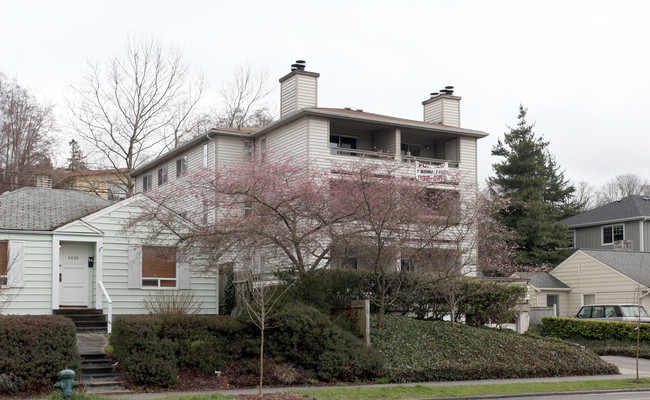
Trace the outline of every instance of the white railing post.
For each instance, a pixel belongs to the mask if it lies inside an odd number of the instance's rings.
[[[99,281],[98,284],[102,292],[104,297],[106,298],[108,305],[108,314],[107,329],[107,333],[111,334],[112,330],[112,301],[105,287],[104,286],[102,281]]]

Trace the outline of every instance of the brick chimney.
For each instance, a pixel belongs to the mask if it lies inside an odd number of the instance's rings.
[[[454,90],[453,86],[447,86],[439,92],[431,93],[430,98],[427,100],[422,102],[424,109],[424,121],[426,122],[440,124],[455,127],[460,127],[460,103],[461,97],[453,95]]]
[[[281,94],[280,117],[303,108],[313,107],[317,107],[317,84],[319,73],[305,71],[306,64],[304,60],[297,60],[296,63],[291,65],[291,72],[280,79],[281,89]]]
[[[50,174],[38,174],[36,180],[36,187],[39,188],[44,188],[51,189],[52,187],[52,179]]]

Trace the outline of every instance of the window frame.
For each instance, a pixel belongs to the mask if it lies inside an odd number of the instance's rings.
[[[183,155],[176,159],[176,177],[178,178],[186,174],[187,174],[188,166],[188,157],[187,155]]]
[[[353,147],[348,148],[351,150],[357,150],[358,138],[356,137],[344,135],[338,135],[330,134],[329,140],[330,154],[333,155],[356,156],[358,153],[354,152],[343,151],[339,149],[348,149],[341,146],[342,142],[341,138],[349,139],[354,141]],[[332,146],[334,143],[332,138],[337,138],[336,147]]]
[[[208,144],[207,142],[203,144],[203,159],[202,157],[203,166],[206,167],[208,166]]]
[[[614,224],[601,226],[601,245],[604,246],[614,245],[615,242],[619,240],[625,240],[625,224]],[[611,229],[610,237],[611,241],[607,242],[605,240],[605,229]],[[616,239],[617,235],[614,230],[620,226],[621,230],[620,236],[623,236],[619,239]]]
[[[158,169],[157,173],[158,181],[158,185],[159,187],[165,185],[168,181],[168,165],[164,165]]]
[[[152,189],[152,182],[153,184],[152,174],[147,174],[142,177],[142,192],[144,192],[148,191]]]
[[[266,136],[264,136],[259,139],[259,152],[260,162],[264,162],[266,158],[267,153],[267,149]]]
[[[170,246],[142,246],[142,256],[140,280],[140,285],[142,289],[157,289],[174,290],[178,289],[178,259],[177,248]],[[174,278],[155,276],[145,276],[145,260],[149,260],[145,256],[145,252],[152,249],[163,249],[163,251],[173,251],[173,264]],[[173,286],[162,285],[162,282],[173,282]],[[154,284],[145,284],[145,281],[149,283],[156,283]]]
[[[244,142],[243,153],[244,161],[252,161],[254,160],[255,150],[255,145],[253,140],[246,139]]]

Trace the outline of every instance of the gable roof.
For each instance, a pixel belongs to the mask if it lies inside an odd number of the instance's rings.
[[[593,249],[579,249],[584,253],[626,276],[631,279],[647,287],[650,287],[650,253],[644,252],[621,251]]]
[[[51,231],[65,224],[83,217],[113,204],[113,202],[81,191],[30,187],[26,187],[15,191],[3,193],[0,197],[0,229],[9,230]]]
[[[637,219],[643,217],[650,217],[650,198],[645,196],[631,195],[620,200],[603,205],[563,220],[563,222],[572,227],[584,225],[590,225],[621,220]]]
[[[555,277],[545,272],[516,272],[511,276],[527,279],[529,280],[529,284],[539,289],[570,289],[570,287]]]

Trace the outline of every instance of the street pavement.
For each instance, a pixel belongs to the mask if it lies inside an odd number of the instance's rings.
[[[578,376],[564,377],[536,378],[514,379],[501,379],[466,381],[425,382],[394,384],[377,384],[354,386],[357,387],[379,387],[402,386],[452,386],[519,383],[546,382],[579,381],[617,379],[632,379],[636,378],[636,363],[635,358],[615,356],[603,356],[601,358],[608,362],[615,364],[621,373],[617,375]],[[223,390],[200,392],[176,392],[154,393],[139,393],[116,395],[114,397],[122,399],[162,399],[169,396],[179,396],[197,394],[201,394],[218,393],[232,396],[242,394],[257,394],[259,389],[253,388],[251,389]],[[639,378],[650,378],[650,360],[646,359],[639,359]],[[282,392],[291,390],[308,389],[310,387],[273,387],[264,389],[264,393]],[[636,398],[646,398],[650,399],[650,395],[645,397],[633,397]],[[493,396],[490,398],[499,398],[499,396]],[[506,396],[509,398],[516,398],[512,396]],[[558,399],[563,397],[553,397]],[[323,388],[322,385],[317,388]],[[612,398],[621,398],[616,396]],[[522,395],[521,398],[526,397]]]

